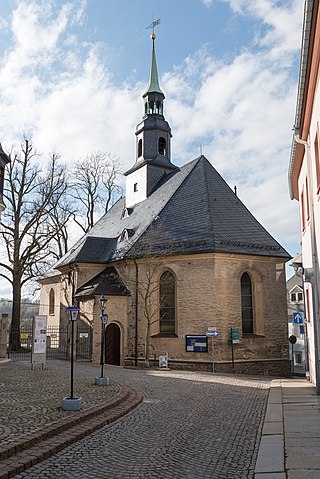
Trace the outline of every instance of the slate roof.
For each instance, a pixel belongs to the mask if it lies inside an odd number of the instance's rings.
[[[149,197],[132,208],[132,213],[124,217],[125,201],[122,197],[95,225],[54,267],[58,268],[74,262],[87,262],[102,263],[128,257],[142,256],[151,243],[154,254],[184,254],[214,252],[220,252],[279,257],[289,260],[290,256],[253,216],[210,163],[203,155],[169,174]],[[135,232],[128,241],[119,241],[124,228]]]
[[[117,271],[113,266],[107,268],[76,290],[75,297],[81,297],[97,295],[101,295],[103,294],[113,296],[128,296],[131,294],[124,284]]]

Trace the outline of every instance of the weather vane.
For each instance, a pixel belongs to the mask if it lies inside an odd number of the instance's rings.
[[[145,28],[148,29],[152,29],[153,31],[152,35],[154,35],[154,30],[156,26],[160,24],[160,18],[154,21],[152,21],[150,25]]]

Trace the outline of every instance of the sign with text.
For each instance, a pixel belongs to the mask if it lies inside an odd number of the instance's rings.
[[[42,363],[44,366],[46,355],[46,343],[47,321],[47,316],[34,316],[33,321],[33,325],[32,332],[33,330],[32,339],[32,364],[37,363]]]
[[[239,328],[231,328],[231,340],[233,344],[236,344],[240,342],[240,333]]]
[[[186,335],[186,351],[189,352],[208,352],[208,346],[207,337],[204,335]]]

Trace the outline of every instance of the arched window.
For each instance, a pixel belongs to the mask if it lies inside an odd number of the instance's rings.
[[[165,138],[161,137],[160,137],[158,141],[158,153],[161,155],[165,155],[166,153],[166,142]]]
[[[171,272],[167,271],[161,275],[160,280],[160,333],[175,333],[175,318],[176,314],[175,299],[175,280],[174,276]]]
[[[248,273],[243,273],[241,280],[241,295],[242,317],[242,330],[243,334],[253,334],[254,330],[253,306],[252,287],[252,282],[250,277]]]
[[[139,139],[138,144],[138,157],[141,157],[142,155],[142,139]]]
[[[50,315],[54,315],[55,313],[55,296],[54,289],[52,288],[50,289],[49,298],[49,313]]]

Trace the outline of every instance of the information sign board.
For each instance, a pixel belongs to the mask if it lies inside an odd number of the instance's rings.
[[[240,333],[239,328],[231,328],[231,339],[233,344],[236,344],[240,342]]]
[[[32,337],[32,353],[31,360],[32,364],[38,363],[42,363],[42,367],[44,366],[46,357],[46,344],[47,316],[34,316],[33,320]]]
[[[207,353],[208,351],[208,344],[207,337],[204,335],[186,335],[186,351],[189,352],[203,352]]]

